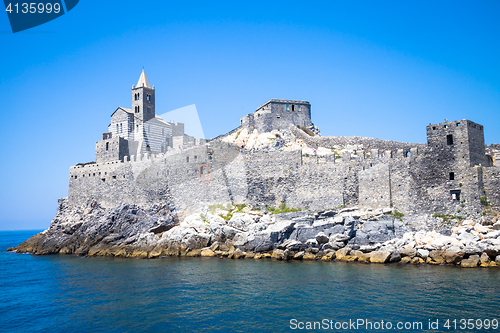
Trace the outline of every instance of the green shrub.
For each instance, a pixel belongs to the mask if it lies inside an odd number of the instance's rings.
[[[480,201],[483,206],[490,206],[489,202],[488,201],[486,196],[484,196],[480,198]]]

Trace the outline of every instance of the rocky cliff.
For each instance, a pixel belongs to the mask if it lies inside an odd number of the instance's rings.
[[[383,263],[398,262],[418,264],[422,263],[459,265],[465,267],[485,267],[500,266],[500,221],[485,219],[478,221],[469,220],[454,222],[444,217],[437,217],[424,221],[418,218],[406,218],[389,208],[375,210],[355,207],[316,212],[307,211],[281,213],[277,210],[262,212],[244,206],[216,207],[207,208],[204,213],[179,217],[170,205],[156,205],[146,208],[133,205],[124,205],[111,209],[102,208],[96,203],[76,209],[68,208],[67,199],[59,199],[58,212],[49,229],[33,237],[16,247],[9,250],[21,253],[46,254],[72,254],[90,256],[110,256],[148,258],[168,256],[215,256],[235,259],[244,258],[274,258],[280,260],[338,260]]]

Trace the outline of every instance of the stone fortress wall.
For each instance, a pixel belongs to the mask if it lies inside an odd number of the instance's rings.
[[[180,151],[170,151],[164,154],[124,157],[120,160],[98,163],[80,164],[70,168],[69,191],[69,204],[74,207],[96,202],[105,207],[114,207],[123,202],[135,203],[140,205],[159,204],[171,199],[180,210],[200,210],[203,205],[219,203],[247,203],[256,207],[277,206],[284,203],[289,207],[318,210],[336,208],[343,205],[356,205],[373,208],[390,206],[406,215],[421,215],[437,213],[447,214],[468,213],[474,216],[481,213],[480,197],[487,196],[491,203],[500,206],[499,167],[476,165],[479,158],[470,153],[470,141],[474,145],[480,136],[475,132],[475,140],[464,136],[456,128],[444,127],[447,123],[438,125],[451,132],[441,131],[439,135],[429,136],[429,144],[413,144],[371,139],[309,137],[310,141],[335,142],[361,143],[370,148],[353,155],[325,158],[303,156],[301,151],[283,152],[249,151],[228,143],[213,141],[209,144]],[[446,133],[452,133],[454,142],[439,142]],[[291,131],[309,136],[294,126],[289,126]],[[475,124],[462,119],[463,124]]]
[[[223,141],[218,137],[203,145],[182,149],[196,143],[194,139],[184,134],[184,124],[164,121],[155,114],[155,87],[151,87],[143,70],[136,87],[132,86],[132,109],[118,107],[112,115],[110,126],[100,142],[96,142],[96,161],[70,167],[69,188],[69,206],[78,207],[94,202],[110,209],[124,203],[143,205],[160,204],[173,200],[177,208],[183,210],[200,210],[204,205],[220,203],[245,203],[262,208],[284,204],[289,207],[318,210],[331,209],[346,205],[357,205],[371,208],[392,207],[405,215],[454,214],[480,215],[485,196],[494,206],[500,207],[500,171],[495,162],[495,156],[500,154],[500,146],[495,145],[485,148],[483,126],[468,120],[460,120],[427,126],[427,144],[418,144],[359,137],[334,137],[310,136],[307,127],[311,127],[311,105],[308,101],[272,99],[259,106],[255,112],[242,118],[240,126],[222,137],[243,129],[265,133],[285,128],[309,147],[331,149],[334,154],[323,157],[303,155],[301,151],[251,151]],[[340,156],[334,149],[355,145],[363,148]]]

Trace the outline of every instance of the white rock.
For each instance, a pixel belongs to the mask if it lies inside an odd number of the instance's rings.
[[[425,258],[426,260],[429,254],[429,251],[424,249],[418,249],[417,252],[419,256],[425,260]]]
[[[311,247],[318,247],[318,241],[317,243],[316,239],[309,239],[304,243],[307,245]]]
[[[491,228],[478,224],[477,223],[474,227],[474,230],[480,233],[484,233],[483,234],[490,232],[488,231],[491,231]]]
[[[497,231],[493,231],[488,233],[483,237],[488,238],[492,238],[494,239],[499,237],[500,235],[500,231],[496,230]]]
[[[344,223],[344,217],[341,215],[339,214],[335,216],[334,215],[333,222],[337,224],[341,224]]]

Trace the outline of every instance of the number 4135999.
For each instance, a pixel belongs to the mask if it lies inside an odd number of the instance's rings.
[[[444,324],[443,327],[449,330],[478,330],[484,329],[489,330],[487,329],[497,330],[499,327],[499,321],[496,319],[489,320],[491,319],[458,319],[460,320],[454,319],[453,320],[447,319]]]
[[[57,14],[61,11],[61,5],[58,3],[50,4],[52,3],[13,3],[15,4],[9,3],[6,8],[6,10],[9,14],[13,12],[17,14],[20,13],[26,14],[45,13],[49,14],[53,12]]]

